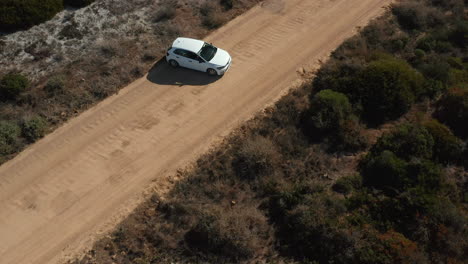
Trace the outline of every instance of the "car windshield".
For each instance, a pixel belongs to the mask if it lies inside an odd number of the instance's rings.
[[[203,46],[199,52],[199,55],[204,59],[207,61],[210,61],[215,55],[217,51],[217,48],[212,45],[205,42]]]

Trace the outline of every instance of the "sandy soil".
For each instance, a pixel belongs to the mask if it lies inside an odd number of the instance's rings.
[[[223,78],[212,78],[205,74],[183,69],[173,69],[161,61],[144,77],[134,82],[120,92],[79,116],[27,149],[14,159],[0,167],[0,263],[57,263],[82,252],[126,215],[152,190],[163,192],[171,186],[176,171],[189,163],[241,123],[277,99],[299,78],[298,69],[317,66],[303,64],[323,59],[347,37],[373,17],[382,13],[391,0],[268,0],[210,35],[206,40],[229,51],[233,58],[233,66]]]

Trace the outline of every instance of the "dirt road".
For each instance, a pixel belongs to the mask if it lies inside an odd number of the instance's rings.
[[[167,177],[174,174],[176,170],[194,159],[214,142],[270,103],[279,98],[298,77],[297,70],[303,66],[325,56],[371,18],[383,12],[391,0],[269,0],[244,14],[209,36],[207,40],[229,51],[233,58],[233,66],[223,78],[211,78],[204,74],[183,69],[172,69],[160,61],[145,77],[134,82],[119,93],[89,110],[30,147],[13,160],[0,167],[0,263],[56,263],[82,250],[132,210],[150,186],[160,189],[170,186]]]

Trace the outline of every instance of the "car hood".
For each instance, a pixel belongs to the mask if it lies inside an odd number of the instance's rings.
[[[230,58],[230,57],[229,53],[222,49],[218,48],[216,53],[214,57],[209,61],[210,63],[215,64],[220,66],[224,66],[225,65],[229,62]]]

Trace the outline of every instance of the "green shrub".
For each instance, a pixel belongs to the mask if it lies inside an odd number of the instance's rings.
[[[462,48],[466,48],[468,43],[468,23],[465,19],[465,21],[461,21],[457,22],[454,28],[450,33],[449,38],[451,42],[457,45]]]
[[[8,74],[4,76],[0,82],[0,99],[5,100],[12,100],[16,98],[17,96],[28,88],[30,84],[27,78],[20,74],[16,74],[12,73],[14,74]]]
[[[452,89],[442,98],[441,98],[437,104],[435,115],[437,119],[451,128],[455,135],[465,140],[468,136],[468,131],[467,127],[468,121],[468,89]]]
[[[424,50],[420,49],[415,49],[414,52],[414,54],[417,59],[421,59],[425,57],[426,56],[426,52]]]
[[[394,194],[397,190],[401,190],[407,183],[406,181],[408,177],[407,172],[408,163],[405,161],[397,157],[392,151],[384,150],[383,152],[376,154],[369,155],[366,157],[362,171],[364,185],[369,186]]]
[[[454,136],[452,132],[444,125],[435,120],[430,121],[425,123],[424,126],[431,135],[434,140],[433,155],[433,159],[444,164],[455,163],[460,160],[460,156],[462,152],[462,142],[458,138]]]
[[[350,194],[353,190],[361,188],[362,184],[362,179],[361,175],[357,174],[355,175],[342,177],[337,180],[332,187],[332,189],[336,192],[346,195]]]
[[[424,8],[424,5],[420,4],[416,2],[405,2],[393,6],[392,9],[393,14],[395,15],[398,21],[402,28],[409,30],[421,30],[425,28],[427,23],[427,15]]]
[[[429,62],[429,63],[418,66],[418,68],[423,74],[426,78],[429,78],[435,80],[440,81],[445,84],[449,82],[449,76],[450,66],[448,63],[444,62]]]
[[[434,140],[429,132],[423,127],[417,125],[403,124],[392,131],[381,136],[371,150],[372,154],[380,153],[386,150],[393,152],[397,156],[406,160],[409,160],[415,157],[428,159],[432,157],[433,152]]]
[[[0,30],[14,30],[23,29],[46,21],[53,17],[55,14],[63,9],[63,0],[2,0],[0,3]]]
[[[389,120],[395,119],[407,112],[412,104],[423,92],[424,78],[408,64],[404,61],[395,59],[384,59],[372,62],[369,66],[364,69],[360,76],[359,81],[360,89],[351,92],[354,94],[349,98],[354,98],[354,101],[361,102],[363,109],[363,118],[372,124],[379,124]]]
[[[17,141],[20,134],[20,127],[16,124],[11,122],[5,121],[1,120],[3,121],[0,121],[0,155],[7,155],[11,154],[15,152],[17,147]]]
[[[417,188],[425,193],[437,193],[440,189],[442,181],[442,172],[440,166],[436,164],[431,161],[425,160],[420,161],[416,160],[409,163],[407,170],[408,179],[406,183],[406,188],[410,188],[414,187]]]
[[[34,142],[45,135],[47,127],[47,122],[42,118],[38,116],[32,118],[24,120],[21,127],[23,137],[24,137],[30,142]]]
[[[316,133],[320,136],[330,133],[336,133],[341,127],[345,120],[348,120],[352,114],[352,108],[347,96],[341,93],[330,90],[323,90],[315,94],[311,100],[307,123],[308,128],[312,131],[309,133]],[[312,134],[311,137],[316,136]]]
[[[44,88],[45,92],[50,96],[52,96],[63,92],[65,83],[65,76],[61,75],[57,75],[50,78]]]
[[[330,89],[344,94],[348,97],[354,108],[363,118],[368,124],[377,125],[387,121],[395,119],[406,113],[414,101],[424,94],[424,78],[420,73],[415,70],[405,61],[394,58],[387,54],[377,54],[373,57],[377,59],[364,68],[361,66],[351,63],[347,63],[336,66],[329,66],[320,71],[314,81],[314,87],[319,90]]]
[[[67,5],[75,7],[83,7],[88,5],[96,1],[94,0],[63,0],[64,4]]]

